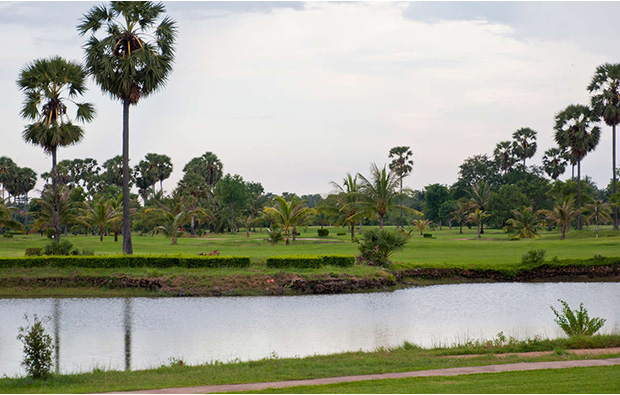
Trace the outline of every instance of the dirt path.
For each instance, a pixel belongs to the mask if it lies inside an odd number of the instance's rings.
[[[429,370],[365,375],[347,376],[300,380],[253,383],[186,387],[120,392],[115,393],[171,394],[221,393],[228,392],[243,392],[273,388],[282,388],[306,385],[316,385],[384,379],[416,377],[443,376],[452,376],[470,374],[549,369],[557,369],[577,367],[605,366],[620,365],[620,358],[612,358],[608,359],[580,360],[541,362],[534,362],[507,364],[478,366]]]

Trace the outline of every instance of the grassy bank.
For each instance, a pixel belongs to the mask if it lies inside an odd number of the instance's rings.
[[[230,363],[216,363],[198,366],[181,366],[177,363],[155,369],[131,372],[107,371],[68,375],[56,375],[45,381],[34,381],[28,378],[0,378],[0,393],[77,393],[119,391],[204,385],[243,383],[300,379],[421,370],[506,363],[601,358],[620,355],[604,354],[593,356],[582,356],[572,354],[566,350],[581,348],[620,347],[620,334],[572,339],[548,339],[534,338],[523,341],[496,339],[485,342],[471,342],[467,344],[449,348],[423,349],[407,343],[398,348],[387,350],[382,349],[372,352],[356,352],[300,358],[269,358],[257,361]],[[549,355],[539,356],[499,356],[500,352],[555,351]],[[449,358],[453,355],[483,354],[472,358]]]

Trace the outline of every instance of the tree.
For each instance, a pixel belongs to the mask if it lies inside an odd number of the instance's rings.
[[[587,106],[579,105],[569,105],[566,109],[558,113],[555,118],[556,122],[555,129],[555,140],[562,149],[567,149],[572,159],[577,162],[578,174],[577,207],[578,211],[578,229],[582,230],[581,211],[581,160],[590,152],[594,150],[600,139],[601,132],[599,126],[591,126],[591,123],[598,122],[599,118]]]
[[[551,210],[540,210],[540,213],[544,215],[549,223],[553,225],[559,225],[561,234],[560,240],[564,240],[567,232],[573,219],[575,219],[581,210],[574,207],[574,200],[571,198],[567,198],[560,202],[557,202],[555,207]]]
[[[563,150],[559,148],[552,148],[544,152],[543,160],[543,164],[544,170],[554,181],[558,179],[558,177],[564,173],[569,159],[568,154]]]
[[[517,185],[505,184],[497,191],[492,191],[490,195],[487,212],[492,215],[492,221],[496,226],[503,227],[506,223],[513,215],[512,210],[516,207],[520,207],[533,204]]]
[[[428,219],[415,219],[413,222],[413,224],[420,233],[420,235],[423,235],[424,230],[433,222]]]
[[[184,226],[188,221],[192,214],[200,213],[206,215],[203,209],[190,210],[188,209],[183,195],[174,194],[172,198],[165,199],[163,203],[158,202],[159,207],[155,208],[149,208],[145,209],[145,214],[151,215],[158,225],[154,230],[161,230],[172,238],[172,244],[177,245],[178,229]]]
[[[389,165],[389,169],[396,173],[399,179],[400,187],[399,192],[402,196],[403,190],[403,178],[410,174],[412,170],[414,162],[410,159],[413,154],[409,146],[398,146],[390,149],[389,154],[389,158],[394,158]],[[400,221],[399,225],[403,227],[403,212],[401,208],[400,213]]]
[[[78,28],[80,35],[92,34],[84,46],[86,67],[102,90],[113,98],[121,101],[123,105],[123,248],[124,254],[132,254],[130,207],[129,140],[129,107],[138,103],[141,98],[145,98],[163,88],[172,70],[174,54],[174,43],[177,31],[175,22],[167,15],[157,24],[159,17],[166,11],[163,3],[141,2],[129,2],[113,1],[108,6],[100,5],[94,6],[83,18]],[[102,30],[104,37],[100,39],[96,36]]]
[[[113,208],[109,201],[101,198],[90,203],[86,202],[84,204],[84,208],[81,210],[82,214],[79,219],[98,230],[100,237],[100,242],[102,242],[104,234],[108,226],[109,226],[122,214]]]
[[[397,198],[401,195],[397,191],[399,179],[396,173],[392,171],[388,172],[385,165],[381,170],[374,162],[371,166],[371,177],[368,179],[359,173],[358,175],[361,181],[359,188],[360,194],[359,206],[364,210],[372,210],[379,217],[380,225],[380,229],[383,229],[384,218],[390,208],[399,208],[414,212],[419,215],[423,215],[419,211],[406,207],[395,204]]]
[[[595,226],[595,230],[596,238],[599,238],[598,230],[600,222],[606,223],[612,220],[612,217],[610,215],[611,211],[611,207],[609,203],[606,203],[601,200],[597,200],[592,203],[585,206],[591,212],[585,219],[588,224],[594,222]]]
[[[217,182],[215,189],[215,196],[222,204],[228,206],[230,210],[230,227],[232,233],[236,230],[235,208],[242,209],[248,202],[250,195],[243,178],[239,175],[235,175],[225,174],[227,175]]]
[[[497,144],[494,153],[494,160],[498,168],[505,173],[515,164],[514,152],[511,141],[504,141]]]
[[[526,207],[524,206],[520,209],[513,209],[512,212],[513,218],[507,220],[507,230],[520,239],[525,238],[531,238],[540,237],[538,232],[542,227],[541,220],[531,207]]]
[[[68,187],[60,186],[57,190],[56,196],[47,188],[42,192],[40,198],[32,200],[40,207],[40,211],[32,214],[37,216],[34,223],[35,229],[45,229],[54,228],[54,223],[56,219],[59,227],[64,224],[65,231],[70,224],[79,223],[78,215],[81,204],[71,199],[71,192]],[[54,202],[56,202],[56,210],[54,210]]]
[[[487,209],[490,201],[491,191],[492,184],[489,183],[481,179],[479,182],[472,185],[471,194],[471,202],[472,208],[479,209],[483,212]],[[485,214],[481,219],[480,223],[478,223],[479,228],[478,232],[484,234],[484,225],[483,220],[491,215]]]
[[[533,157],[536,152],[537,146],[536,142],[536,138],[537,132],[529,128],[521,128],[514,132],[512,136],[514,140],[513,143],[513,151],[515,155],[523,161],[523,167],[525,168],[526,159]]]
[[[22,224],[14,220],[11,214],[12,209],[7,207],[0,201],[0,227],[7,227],[13,229],[19,230],[23,230],[24,228]]]
[[[474,212],[470,213],[468,216],[468,221],[471,222],[476,223],[477,227],[477,237],[481,239],[481,235],[482,231],[481,230],[483,221],[490,216],[489,214],[485,213],[482,209],[478,208],[475,208]]]
[[[0,159],[0,184],[2,184],[2,200],[4,200],[5,196],[6,185],[14,176],[15,171],[18,167],[14,161],[6,156],[2,156]]]
[[[286,245],[290,245],[290,230],[295,228],[298,224],[314,213],[314,210],[307,207],[304,202],[294,197],[288,203],[283,197],[277,196],[273,199],[274,207],[265,207],[264,212],[272,218],[277,223],[282,225],[285,231]]]
[[[187,163],[183,169],[184,172],[197,174],[203,178],[205,184],[212,190],[223,175],[223,165],[217,155],[211,152],[207,152],[199,157],[193,158]]]
[[[616,153],[616,127],[620,122],[620,64],[614,64],[607,63],[598,66],[591,82],[587,89],[592,96],[591,99],[591,105],[595,113],[602,118],[607,125],[612,127],[612,177],[613,179],[612,194],[617,193]],[[614,206],[613,211],[613,222],[614,230],[619,230],[618,208]]]
[[[450,200],[450,194],[448,189],[446,186],[439,184],[432,184],[425,187],[425,205],[424,214],[429,220],[439,224],[441,231],[442,221],[441,223],[440,209],[442,204],[446,201]]]
[[[95,115],[94,107],[88,103],[78,103],[73,100],[84,94],[86,90],[85,82],[86,74],[81,65],[56,56],[46,59],[38,59],[31,63],[21,70],[17,84],[26,96],[21,112],[21,116],[32,123],[26,126],[22,134],[25,141],[42,147],[45,153],[52,156],[52,193],[54,197],[53,210],[53,219],[54,239],[59,242],[60,234],[58,216],[58,196],[57,191],[58,185],[56,169],[58,147],[64,147],[76,144],[82,140],[84,133],[82,127],[74,124],[68,115],[66,103],[70,102],[75,104],[77,108],[75,119],[78,122],[91,122]]]
[[[24,168],[16,167],[12,172],[12,178],[10,178],[6,184],[6,191],[13,196],[15,204],[28,204],[28,193],[35,187],[37,179],[37,173],[32,169],[25,167]]]
[[[329,183],[336,189],[337,196],[336,199],[336,208],[338,211],[338,217],[336,221],[336,227],[343,223],[346,223],[351,233],[351,241],[354,242],[355,234],[355,223],[358,218],[360,218],[362,213],[360,205],[358,204],[359,196],[358,175],[353,176],[348,172],[341,185],[333,181]]]
[[[459,226],[459,234],[462,234],[462,226],[467,220],[471,208],[471,204],[467,201],[457,201],[458,207],[453,213],[452,220],[457,222]]]

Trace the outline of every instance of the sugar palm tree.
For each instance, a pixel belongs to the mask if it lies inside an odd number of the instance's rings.
[[[113,98],[123,103],[123,249],[125,254],[133,254],[131,238],[129,175],[129,105],[137,105],[140,99],[147,97],[163,88],[172,70],[174,54],[174,43],[177,31],[175,22],[167,15],[158,23],[159,18],[166,12],[163,4],[146,1],[136,2],[113,1],[108,6],[102,5],[94,6],[83,18],[78,30],[81,35],[92,34],[84,46],[86,67],[102,90]]]
[[[315,212],[313,209],[307,207],[304,201],[298,200],[294,195],[289,203],[283,197],[277,196],[273,199],[274,207],[266,207],[263,211],[277,223],[281,225],[285,231],[286,245],[290,245],[290,230],[295,228],[299,223],[306,219]]]
[[[476,223],[477,227],[477,237],[481,239],[481,231],[483,220],[491,216],[489,215],[491,214],[485,213],[482,209],[478,208],[475,208],[474,212],[470,213],[468,216],[468,221],[471,222]]]
[[[33,122],[26,126],[22,134],[25,141],[42,147],[45,153],[51,155],[52,159],[53,228],[54,232],[54,238],[57,242],[60,237],[58,212],[57,148],[78,144],[82,140],[84,133],[83,128],[73,123],[67,112],[67,104],[72,103],[77,107],[75,120],[79,122],[91,122],[95,115],[94,107],[88,103],[78,103],[73,100],[84,94],[86,90],[86,74],[81,65],[56,56],[46,59],[38,59],[24,67],[21,71],[17,84],[26,96],[20,115],[25,119]]]
[[[5,195],[6,185],[11,179],[14,175],[15,171],[18,167],[14,161],[6,156],[2,156],[0,159],[0,184],[2,184],[2,192],[1,197],[4,201]]]
[[[540,237],[538,232],[542,227],[542,223],[538,215],[533,210],[531,207],[523,207],[520,209],[515,209],[511,210],[513,218],[507,220],[507,230],[520,239]]]
[[[582,230],[581,211],[581,160],[590,152],[594,150],[600,139],[601,132],[599,126],[591,126],[591,124],[599,120],[598,116],[590,109],[586,106],[580,105],[569,105],[566,109],[560,112],[555,116],[556,124],[554,128],[556,131],[555,136],[555,140],[562,149],[568,150],[570,156],[577,164],[578,173],[577,182],[577,210],[578,208],[577,229]]]
[[[586,205],[586,207],[590,213],[585,219],[588,224],[594,222],[595,226],[595,230],[596,238],[600,237],[599,236],[598,231],[599,223],[606,223],[613,220],[610,215],[611,211],[611,205],[600,200],[597,200],[592,203]]]
[[[568,156],[566,152],[561,149],[556,147],[545,151],[543,158],[543,167],[545,172],[555,181],[561,175],[565,172],[568,161]]]
[[[500,170],[502,170],[506,175],[507,171],[515,164],[514,151],[512,145],[510,141],[504,141],[497,144],[494,153],[494,158],[495,162]]]
[[[384,218],[390,208],[401,208],[422,216],[422,213],[414,209],[396,204],[396,200],[401,195],[397,190],[400,179],[396,173],[392,171],[388,172],[385,165],[381,170],[374,162],[371,166],[371,175],[369,179],[358,173],[361,182],[359,187],[360,195],[359,206],[364,210],[373,211],[379,217],[380,225],[380,229],[383,229],[384,222]]]
[[[389,165],[390,170],[396,173],[399,178],[400,187],[399,191],[402,197],[403,189],[403,179],[411,173],[414,163],[412,159],[410,159],[413,154],[409,146],[398,146],[390,149],[389,154],[389,158],[394,158]],[[403,224],[402,221],[403,211],[401,208],[400,213],[400,222],[401,228]]]
[[[574,200],[569,197],[560,202],[557,202],[555,207],[551,210],[539,210],[539,213],[543,214],[546,218],[548,223],[554,225],[559,225],[561,234],[560,240],[564,240],[571,223],[578,215],[581,210],[574,207]]]
[[[620,64],[614,64],[607,63],[598,66],[591,82],[587,90],[592,94],[591,101],[591,105],[597,115],[601,117],[607,125],[612,127],[612,194],[617,193],[616,153],[616,127],[620,122]],[[618,208],[613,206],[613,225],[614,230],[619,230]]]
[[[533,157],[536,152],[537,147],[536,140],[536,136],[537,132],[529,128],[521,128],[514,132],[512,136],[514,140],[513,143],[513,151],[515,155],[523,161],[523,165],[525,168],[526,159]]]

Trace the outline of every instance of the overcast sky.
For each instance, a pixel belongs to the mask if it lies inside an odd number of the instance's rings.
[[[390,147],[405,145],[411,147],[416,165],[404,183],[418,190],[431,183],[450,184],[457,180],[458,168],[465,158],[482,153],[491,154],[497,142],[510,139],[516,129],[526,126],[538,131],[538,153],[529,163],[541,164],[542,153],[553,146],[553,115],[572,103],[589,103],[587,88],[597,65],[607,62],[620,62],[620,34],[617,29],[620,3],[510,2],[373,3],[337,2],[166,2],[167,13],[177,21],[179,30],[175,68],[166,89],[130,108],[131,160],[134,165],[150,151],[171,156],[175,170],[163,188],[170,192],[182,176],[182,168],[188,160],[209,150],[220,156],[226,173],[241,174],[245,180],[261,182],[267,192],[329,193],[329,181],[340,182],[347,172],[367,174],[371,162],[387,164]],[[15,85],[20,69],[33,59],[55,55],[81,61],[83,38],[74,29],[81,17],[95,2],[0,2],[0,35],[4,38],[0,53],[0,125],[2,136],[0,153],[40,173],[49,170],[52,162],[39,147],[26,145],[20,136],[25,122],[18,116],[23,97]],[[121,152],[122,104],[105,97],[92,81],[85,100],[94,103],[99,116],[87,126],[85,140],[78,146],[59,150],[59,160],[93,156],[100,163]],[[603,135],[597,150],[584,159],[581,169],[603,188],[611,177],[611,130],[603,124]]]

